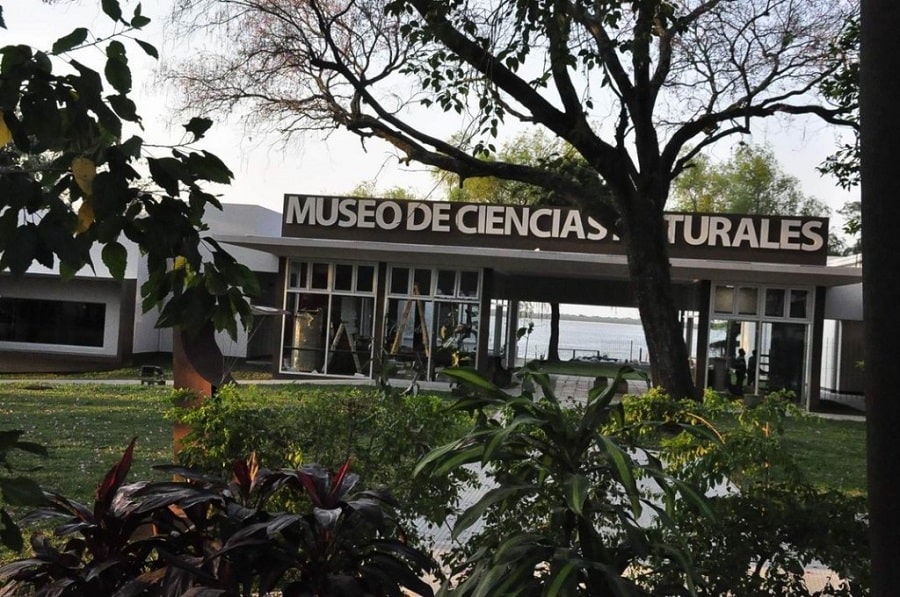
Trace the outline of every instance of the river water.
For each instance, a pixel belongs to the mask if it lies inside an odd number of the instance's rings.
[[[596,357],[600,356],[621,361],[646,361],[648,353],[642,326],[636,322],[614,322],[561,319],[560,324],[559,357],[564,360],[575,358]],[[530,320],[534,322],[534,328],[530,336],[523,337],[518,343],[518,354],[520,358],[535,359],[546,355],[550,333],[550,319],[533,319],[521,318],[519,326],[527,326]]]

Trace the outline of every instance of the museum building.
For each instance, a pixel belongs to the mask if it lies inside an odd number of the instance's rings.
[[[440,370],[453,364],[470,364],[489,374],[517,365],[518,306],[525,302],[634,307],[624,248],[619,239],[596,220],[574,208],[499,205],[286,194],[281,214],[257,206],[228,204],[208,221],[212,235],[261,276],[263,292],[257,323],[234,343],[223,336],[220,346],[229,357],[270,359],[277,377],[374,377],[380,363],[400,371],[414,369],[426,379],[441,379]],[[698,387],[730,388],[732,360],[740,349],[753,358],[747,376],[755,393],[783,389],[793,391],[813,411],[824,392],[858,393],[851,364],[861,328],[860,269],[855,263],[829,264],[827,258],[828,219],[727,214],[666,213],[674,291]],[[70,326],[79,338],[40,337],[14,331],[30,301],[48,299],[48,285],[61,283],[39,272],[18,281],[0,277],[0,362],[45,348],[53,354],[91,354],[114,362],[142,352],[171,350],[171,339],[155,328],[154,314],[141,314],[136,292],[141,283],[139,266],[132,281],[118,282],[75,277],[58,306],[39,307],[79,321]],[[91,283],[105,282],[101,293],[92,290]],[[102,319],[103,337],[95,330]]]

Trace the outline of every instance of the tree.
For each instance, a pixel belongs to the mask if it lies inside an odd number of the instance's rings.
[[[857,16],[848,20],[840,36],[832,43],[830,54],[832,65],[831,74],[822,81],[821,92],[832,101],[843,108],[852,126],[852,136],[849,142],[843,142],[835,153],[828,157],[819,168],[820,172],[834,176],[841,187],[847,189],[857,186],[860,181],[859,95],[860,85],[860,21]]]
[[[711,162],[708,156],[704,154],[698,154],[688,167],[683,170],[673,182],[672,196],[669,198],[674,201],[673,209],[678,211],[697,212],[721,212],[728,211],[723,204],[726,190],[720,166]]]
[[[845,222],[842,230],[852,238],[853,244],[848,247],[848,254],[857,254],[861,252],[861,201],[850,201],[838,210],[839,214],[845,217]]]
[[[0,164],[0,270],[22,276],[35,261],[51,269],[56,264],[63,278],[70,278],[84,267],[93,267],[90,247],[100,244],[103,263],[117,279],[125,275],[127,252],[121,241],[126,238],[137,244],[148,262],[149,278],[141,287],[144,310],[160,308],[159,325],[177,328],[176,347],[184,358],[186,378],[199,374],[212,386],[221,383],[221,359],[209,358],[209,350],[216,350],[212,331],[226,330],[235,337],[239,320],[246,326],[251,315],[248,299],[259,291],[253,274],[204,233],[203,214],[208,207],[222,208],[215,196],[203,190],[203,183],[229,183],[233,174],[215,155],[194,147],[213,123],[207,118],[192,118],[184,127],[186,140],[168,147],[170,155],[156,155],[139,135],[127,136],[127,129],[140,127],[141,119],[130,95],[133,82],[125,43],[132,42],[151,57],[159,56],[154,46],[134,36],[150,22],[138,4],[131,16],[124,14],[117,0],[103,0],[102,7],[115,29],[105,38],[79,26],[55,42],[49,51],[19,45],[0,47],[0,147],[5,148]],[[81,50],[103,48],[102,74],[83,61]]]
[[[411,200],[416,198],[416,194],[412,190],[397,186],[383,190],[377,190],[375,179],[357,184],[350,192],[350,195],[356,197],[379,198],[390,199]]]
[[[797,178],[783,172],[771,148],[752,145],[739,144],[728,161],[714,165],[705,157],[701,157],[696,166],[687,169],[674,181],[672,198],[675,210],[794,216],[798,215],[821,216],[829,212],[828,206],[814,197],[805,195]]]
[[[464,180],[485,175],[532,184],[552,191],[599,220],[622,237],[650,354],[654,380],[677,396],[693,395],[688,357],[674,304],[663,211],[673,179],[705,148],[726,137],[749,132],[755,119],[779,115],[814,115],[833,123],[843,123],[843,108],[815,95],[819,85],[834,69],[827,52],[855,7],[844,0],[693,0],[682,2],[658,0],[444,2],[439,0],[187,0],[179,4],[173,19],[193,32],[208,27],[217,33],[216,48],[172,72],[192,106],[231,111],[244,104],[256,121],[288,134],[344,128],[366,140],[376,138],[393,145],[409,160],[456,173]],[[480,158],[495,153],[493,142],[513,120],[567,142],[608,186],[613,197],[574,177],[543,167]],[[464,119],[463,129],[474,132],[470,146],[456,144],[441,133],[439,116]]]
[[[884,597],[895,594],[900,582],[900,511],[900,460],[896,456],[896,431],[900,422],[900,401],[896,400],[897,370],[900,354],[897,340],[900,335],[900,319],[897,315],[897,306],[900,302],[900,239],[895,226],[900,219],[900,203],[894,199],[896,183],[896,156],[900,150],[900,118],[896,112],[900,99],[900,80],[895,76],[900,68],[900,39],[896,34],[896,25],[900,20],[900,4],[889,0],[863,0],[861,16],[861,43],[859,100],[861,129],[860,138],[861,220],[862,230],[864,328],[865,342],[865,386],[867,417],[867,468],[873,586],[873,596]]]
[[[804,194],[799,179],[784,172],[777,162],[774,152],[768,147],[739,143],[727,161],[714,163],[704,154],[698,154],[673,182],[670,200],[675,211],[796,216],[828,216],[831,208],[814,197]],[[850,250],[838,235],[832,234],[829,238],[829,254],[845,254]]]
[[[800,181],[795,177],[783,172],[770,147],[739,144],[727,162],[714,164],[703,154],[673,182],[672,197],[675,211],[689,211],[794,216],[827,216],[831,209],[824,203],[802,192]],[[836,255],[848,254],[851,250],[840,236],[833,234],[829,236],[829,254]]]

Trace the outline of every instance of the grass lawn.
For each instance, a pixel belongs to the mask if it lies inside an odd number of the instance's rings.
[[[24,429],[23,440],[41,444],[48,449],[49,458],[41,458],[20,452],[10,453],[10,459],[16,467],[40,467],[31,475],[48,489],[80,501],[89,500],[96,486],[110,467],[117,461],[132,438],[138,437],[131,479],[149,479],[156,473],[151,470],[152,465],[172,462],[172,426],[163,416],[170,406],[169,397],[172,389],[156,386],[93,384],[63,384],[13,383],[0,385],[0,429]]]
[[[99,382],[114,380],[140,380],[141,365],[133,366],[107,370],[56,373],[50,372],[24,373],[0,373],[0,379],[31,380],[56,380],[65,381],[66,379],[95,380]],[[252,366],[242,363],[234,364],[226,364],[230,369],[234,378],[240,380],[267,380],[272,378],[270,366]],[[162,366],[166,379],[172,380],[172,367],[171,358],[151,361],[146,364]]]
[[[814,416],[790,419],[787,423],[785,433],[785,445],[794,456],[807,476],[819,486],[861,495],[866,495],[866,458],[865,423],[860,421],[827,419]]]
[[[170,387],[101,384],[39,384],[25,383],[0,384],[0,429],[23,429],[26,433],[23,439],[45,445],[51,454],[49,458],[41,459],[20,453],[10,455],[14,464],[22,466],[40,466],[32,475],[46,487],[78,500],[89,500],[98,482],[120,455],[132,437],[138,438],[132,475],[133,480],[153,478],[152,465],[171,462],[171,424],[163,417],[169,406]],[[865,426],[862,422],[829,420],[816,417],[790,418],[786,427],[786,444],[796,455],[809,477],[822,486],[855,493],[865,493]],[[295,399],[301,386],[263,386],[273,401]]]

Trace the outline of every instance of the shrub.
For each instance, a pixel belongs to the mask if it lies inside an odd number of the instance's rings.
[[[687,485],[667,476],[653,453],[638,448],[626,434],[612,435],[600,430],[615,420],[618,431],[623,431],[621,406],[611,402],[618,382],[591,391],[584,407],[566,410],[556,398],[547,375],[526,368],[522,395],[511,397],[471,370],[444,370],[446,374],[467,383],[474,393],[457,401],[454,408],[478,413],[476,426],[463,437],[430,453],[419,465],[419,471],[439,477],[468,463],[480,463],[495,486],[455,521],[453,538],[462,537],[481,518],[485,523],[457,550],[450,562],[454,576],[460,581],[453,595],[631,595],[640,588],[628,577],[628,570],[655,553],[673,560],[676,567],[687,563],[677,550],[658,541],[643,528],[641,517],[646,510],[657,512],[664,518],[678,494],[702,511],[706,502]],[[645,499],[638,481],[641,476],[651,477],[669,499],[663,505]],[[685,566],[684,574],[689,583],[690,570]]]
[[[623,401],[626,425],[645,437],[653,436],[671,473],[711,494],[709,504],[716,515],[712,520],[683,502],[673,513],[675,526],[662,526],[656,531],[659,541],[678,545],[691,556],[699,578],[695,594],[712,597],[726,594],[738,597],[764,595],[809,596],[804,573],[808,565],[826,566],[839,576],[820,595],[867,595],[869,583],[866,505],[863,498],[818,488],[805,477],[783,441],[784,424],[788,417],[806,417],[786,394],[771,394],[754,406],[725,399],[709,390],[702,403],[671,400],[664,392],[656,391],[645,397],[628,397]],[[686,590],[681,580],[681,570],[660,559],[649,558],[639,582],[654,594],[683,594]],[[652,421],[665,421],[665,426],[647,425]]]
[[[456,503],[461,486],[471,481],[472,474],[465,470],[426,482],[412,477],[418,459],[434,447],[461,435],[468,425],[469,418],[461,413],[448,413],[448,404],[440,396],[423,394],[401,396],[374,388],[292,387],[276,397],[271,389],[252,386],[228,386],[193,410],[176,409],[174,417],[192,428],[179,455],[180,463],[212,473],[226,474],[234,460],[254,450],[261,465],[272,468],[298,465],[302,462],[317,462],[335,469],[350,458],[364,485],[389,487],[400,503],[398,517],[407,522],[421,516],[434,523],[442,523]]]
[[[255,459],[234,461],[230,482],[181,467],[162,467],[190,481],[125,484],[134,448],[134,440],[98,486],[92,508],[57,495],[47,495],[47,505],[31,513],[25,520],[62,519],[54,534],[66,541],[61,549],[39,534],[32,537],[33,556],[0,566],[0,581],[6,581],[2,594],[34,594],[78,597],[88,595],[203,595],[249,596],[277,590],[286,597],[313,595],[399,595],[405,587],[427,597],[434,593],[419,576],[431,567],[428,557],[392,536],[387,493],[368,491],[353,494],[358,478],[346,463],[333,475],[318,464],[275,472],[259,467]],[[300,511],[282,512],[269,510],[270,499],[277,490],[293,493],[309,506]]]

